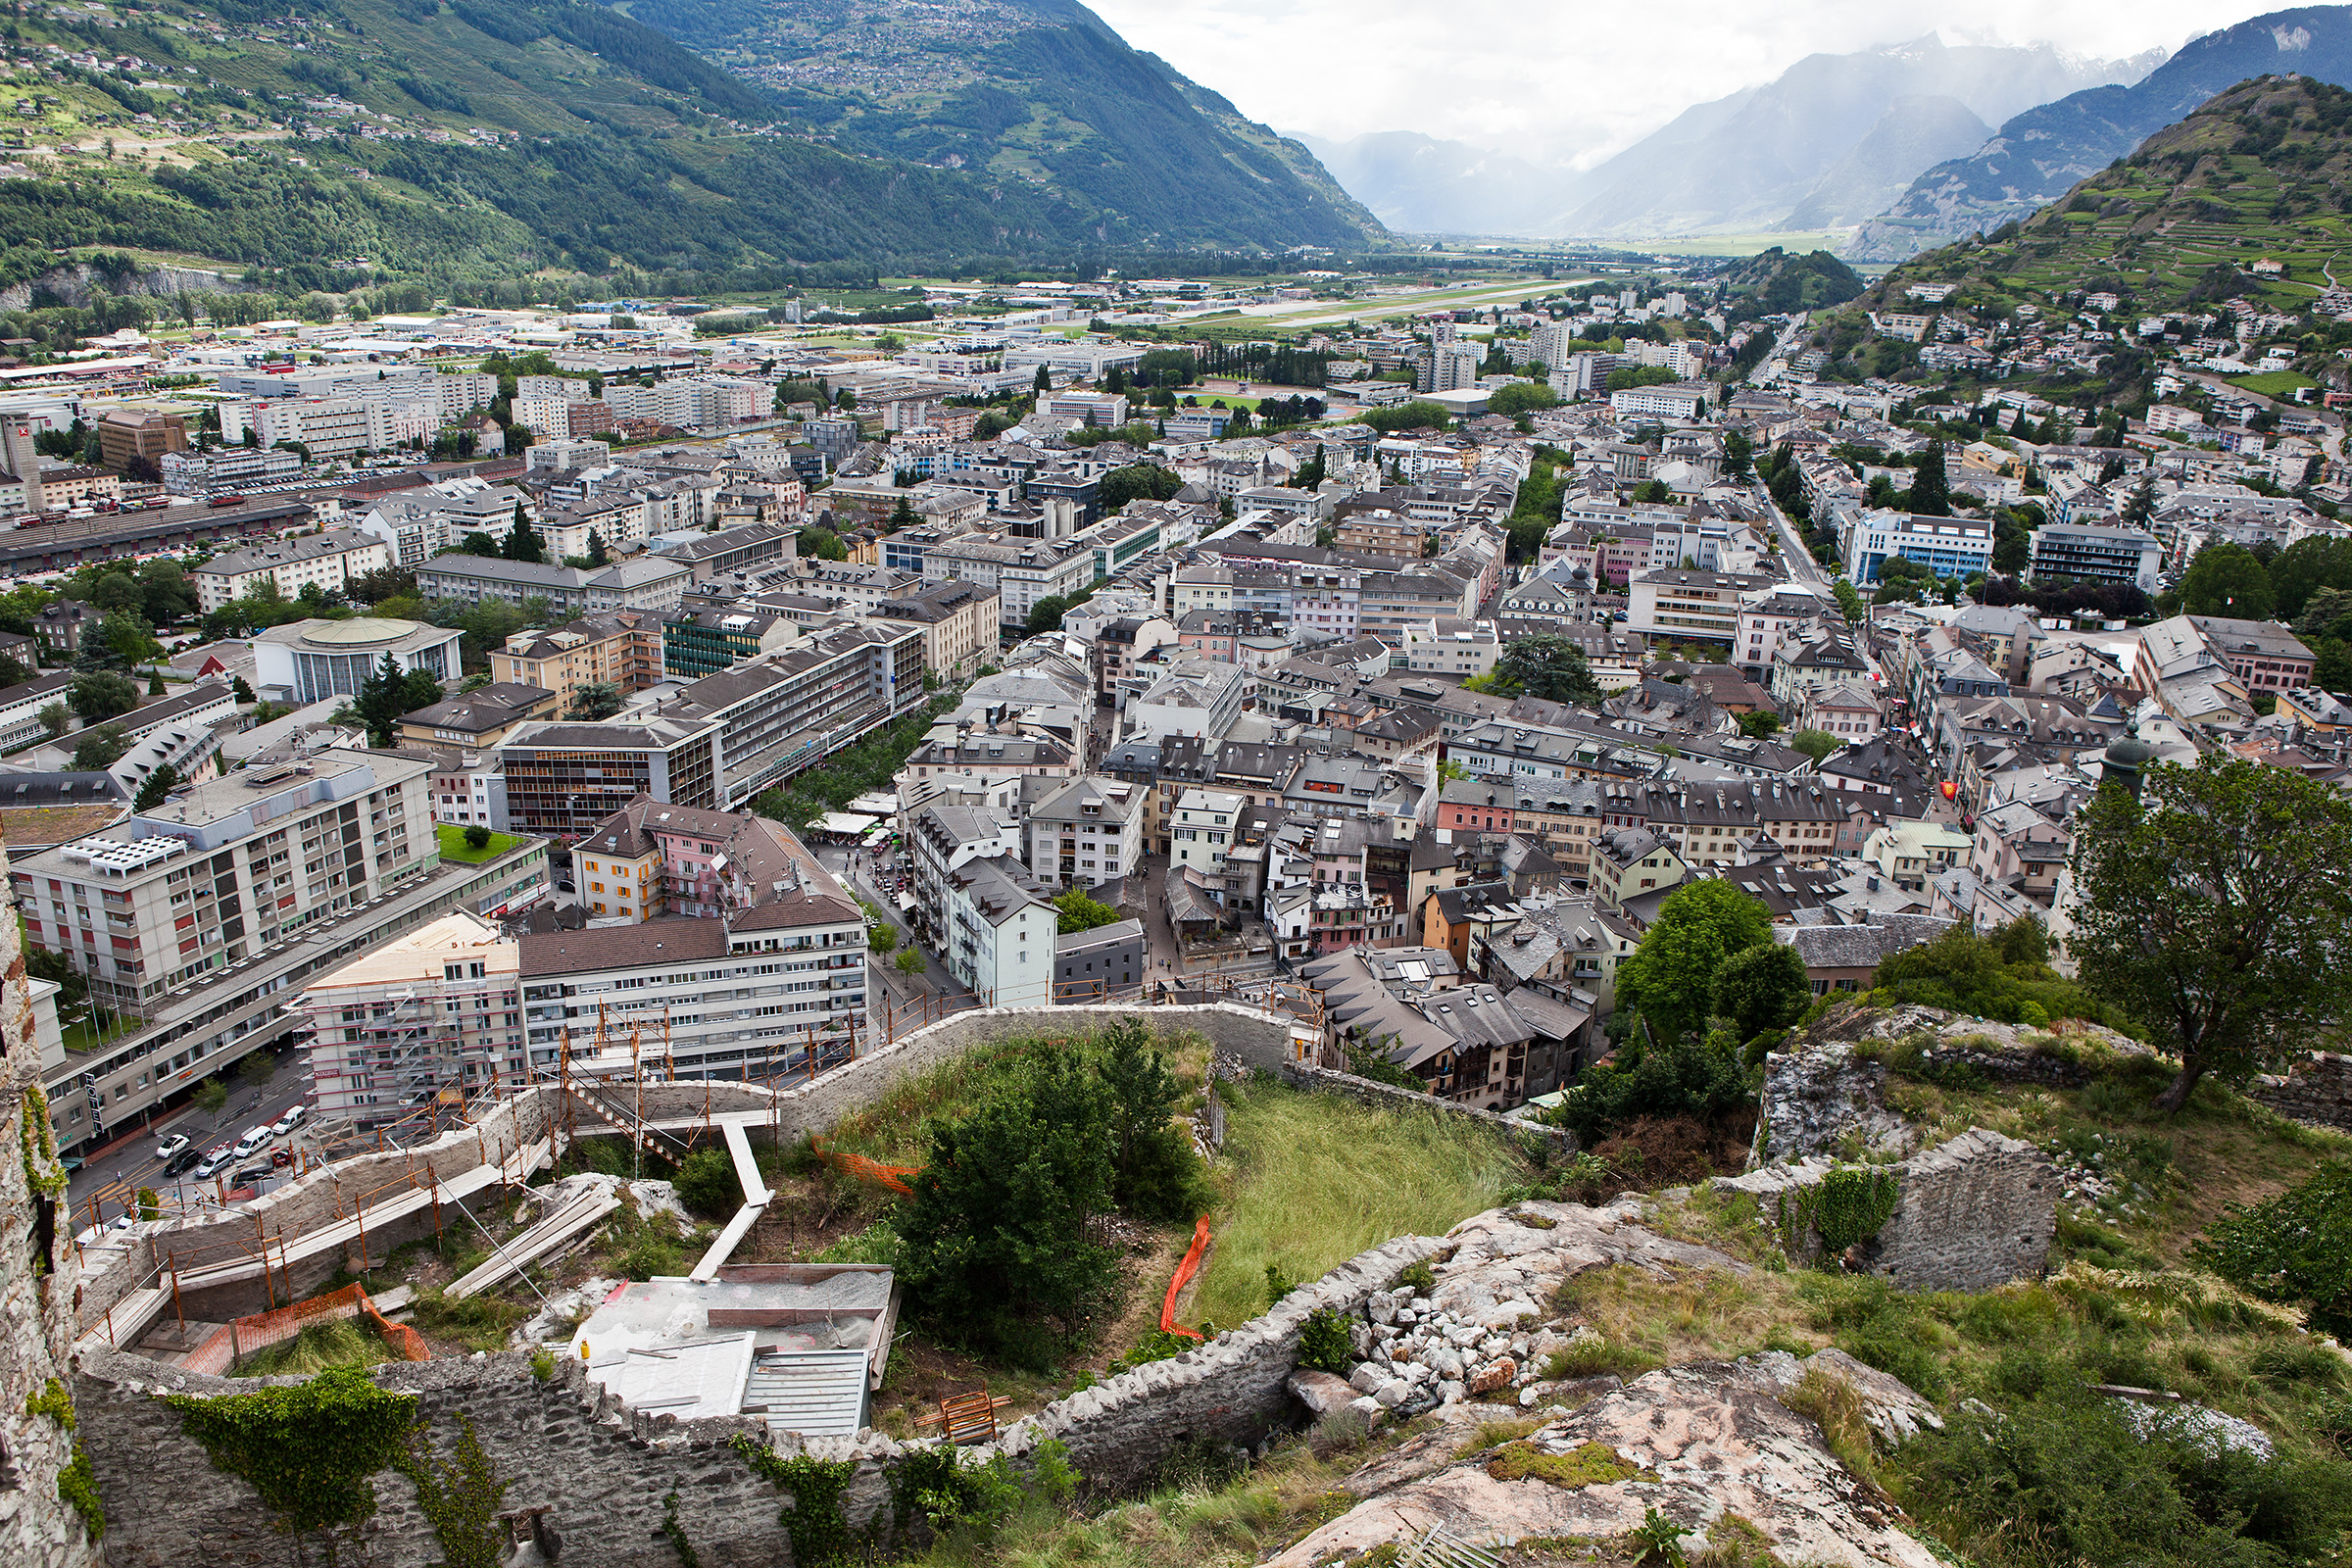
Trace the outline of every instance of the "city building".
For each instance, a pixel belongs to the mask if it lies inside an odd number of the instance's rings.
[[[2046,522],[2031,534],[2032,576],[2036,582],[2060,578],[2080,578],[2127,582],[2151,595],[2159,590],[2164,545],[2147,532],[2131,526],[2052,522]]]
[[[307,619],[264,630],[253,639],[256,692],[264,698],[306,705],[333,698],[354,696],[388,655],[403,674],[422,671],[447,684],[462,673],[462,632],[413,621],[363,616],[344,620]]]
[[[1944,577],[1962,578],[1990,571],[1993,543],[1991,520],[1962,516],[1926,516],[1881,509],[1863,510],[1842,523],[1843,560],[1848,576],[1858,584],[1877,583],[1885,562],[1898,556]]]
[[[791,617],[770,612],[729,608],[681,612],[662,621],[662,669],[672,678],[697,679],[724,671],[738,664],[790,646],[802,636],[801,626]]]
[[[1058,914],[1042,888],[1010,855],[967,859],[944,877],[942,958],[953,975],[986,1006],[1044,1006],[1054,1002]]]
[[[423,1105],[522,1089],[528,1083],[517,948],[491,920],[458,909],[375,949],[306,986],[296,1005],[307,1021],[315,1117],[365,1128],[407,1117]]]
[[[129,469],[135,462],[146,466],[152,478],[159,475],[161,463],[166,456],[185,451],[188,444],[184,417],[179,414],[156,409],[124,407],[106,411],[94,422],[101,449],[101,462],[106,467],[120,471]]]
[[[1041,881],[1062,888],[1090,888],[1140,869],[1146,810],[1137,785],[1091,775],[1070,779],[1032,801],[1025,809],[1023,826],[1027,842],[1026,861],[1034,875]]]
[[[330,529],[259,545],[218,556],[189,571],[198,592],[199,609],[208,613],[273,585],[278,595],[289,601],[300,597],[306,588],[315,587],[322,594],[342,594],[353,578],[394,564],[385,543],[370,534],[349,529]]]
[[[504,648],[489,651],[490,670],[494,681],[538,687],[567,700],[581,685],[610,684],[625,695],[643,690],[664,678],[663,633],[659,617],[647,612],[615,611],[577,619],[546,631],[529,631],[514,634]]]
[[[574,614],[625,610],[664,612],[676,611],[694,576],[690,564],[646,555],[601,568],[574,567],[447,553],[416,566],[418,593],[427,600],[449,599],[467,604],[502,601],[519,608],[537,599],[559,613]]]
[[[529,720],[555,717],[566,701],[555,693],[536,687],[512,683],[492,682],[407,713],[399,720],[398,733],[401,740],[426,745],[456,745],[478,750],[495,746],[514,726]]]
[[[1144,923],[1132,917],[1086,930],[1057,935],[1054,944],[1054,1002],[1064,1005],[1135,994],[1146,978]]]
[[[923,629],[923,662],[926,672],[944,681],[959,680],[975,673],[983,662],[996,658],[1000,644],[999,595],[982,584],[955,581],[927,585],[917,592],[876,601],[868,611],[873,619],[918,625]]]

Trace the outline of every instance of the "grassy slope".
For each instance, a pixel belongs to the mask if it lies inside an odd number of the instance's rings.
[[[2212,100],[2189,118],[2155,133],[2128,160],[2092,175],[2000,241],[1945,247],[1900,265],[1868,299],[1893,308],[1906,284],[1929,281],[1960,281],[1968,303],[2051,302],[2068,289],[2128,290],[2140,308],[2176,308],[2189,301],[2219,267],[2226,277],[2266,257],[2284,263],[2285,271],[2249,290],[2265,302],[2292,309],[2327,285],[2326,269],[2339,251],[2352,244],[2352,217],[2337,209],[2337,192],[2352,175],[2352,139],[2346,136],[2347,98],[2342,90],[2309,80],[2270,77],[2239,85]]]

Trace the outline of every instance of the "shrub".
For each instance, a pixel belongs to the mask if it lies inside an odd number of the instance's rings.
[[[1630,1043],[1619,1051],[1616,1061],[1590,1068],[1567,1093],[1560,1107],[1548,1118],[1577,1132],[1585,1143],[1596,1142],[1608,1132],[1641,1117],[1707,1119],[1746,1105],[1751,1098],[1746,1076],[1736,1054],[1683,1039],[1662,1048]]]
[[[1115,1375],[1152,1362],[1168,1359],[1200,1347],[1201,1341],[1168,1331],[1155,1329],[1147,1334],[1128,1354],[1109,1364],[1105,1370],[1107,1375]]]
[[[2191,1248],[2191,1258],[2258,1298],[2283,1302],[2310,1301],[2312,1326],[2340,1337],[2352,1334],[2352,1164],[2337,1159],[2322,1166],[2306,1183],[2259,1205],[2230,1205]]]
[[[710,1219],[730,1219],[742,1205],[743,1195],[731,1155],[723,1150],[708,1148],[689,1153],[679,1165],[672,1183],[681,1204],[692,1213]]]
[[[1348,1318],[1336,1309],[1325,1307],[1311,1312],[1300,1330],[1298,1364],[1318,1370],[1344,1376],[1348,1372],[1352,1359],[1349,1329]]]

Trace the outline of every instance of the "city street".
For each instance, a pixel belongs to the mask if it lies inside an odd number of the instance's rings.
[[[902,1008],[931,996],[951,998],[969,995],[936,956],[914,942],[910,924],[898,908],[896,897],[876,887],[872,879],[876,872],[873,854],[838,846],[825,846],[816,850],[820,863],[842,879],[854,896],[880,909],[900,935],[900,947],[889,955],[871,955],[869,963],[870,985],[867,1003],[869,1017],[877,1015],[886,1001]],[[904,975],[896,967],[897,953],[911,947],[925,956],[925,970],[918,976]]]
[[[92,1221],[87,1205],[94,1195],[120,1182],[132,1187],[155,1186],[164,1199],[168,1213],[174,1201],[173,1183],[164,1182],[156,1148],[172,1135],[186,1135],[196,1151],[207,1151],[221,1143],[233,1144],[252,1125],[272,1123],[289,1105],[307,1101],[309,1087],[298,1073],[297,1053],[290,1050],[278,1055],[273,1076],[258,1087],[239,1076],[232,1081],[230,1097],[221,1111],[210,1114],[191,1104],[134,1137],[101,1151],[72,1175],[67,1194],[73,1206],[73,1229],[76,1234]],[[277,1140],[229,1170],[268,1163],[270,1151],[287,1143],[305,1144],[309,1130],[301,1129],[288,1140]],[[195,1183],[190,1170],[178,1177],[176,1185],[191,1195],[200,1189],[218,1192],[219,1182]],[[100,1219],[111,1219],[121,1211],[110,1200]]]

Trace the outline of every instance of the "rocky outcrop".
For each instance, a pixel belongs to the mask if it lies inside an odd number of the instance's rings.
[[[1761,1534],[1779,1560],[1858,1568],[1936,1568],[1937,1557],[1906,1530],[1885,1496],[1854,1478],[1829,1450],[1818,1425],[1782,1401],[1809,1363],[1771,1354],[1731,1363],[1693,1364],[1653,1372],[1550,1421],[1520,1442],[1464,1457],[1427,1475],[1385,1488],[1270,1560],[1274,1568],[1309,1568],[1419,1536],[1434,1524],[1474,1544],[1543,1538],[1607,1539],[1639,1527],[1651,1507],[1702,1533],[1683,1545],[1695,1550],[1706,1530],[1735,1514]],[[1907,1421],[1925,1425],[1935,1414],[1903,1389]]]
[[[2352,1132],[2352,1057],[2338,1053],[2311,1052],[2292,1062],[2285,1074],[2259,1076],[2244,1089],[2246,1098],[2295,1121]]]
[[[1886,1067],[1876,1060],[1857,1056],[1849,1043],[1831,1042],[1768,1054],[1749,1168],[1820,1155],[1903,1154],[1917,1134],[1885,1101]]]

